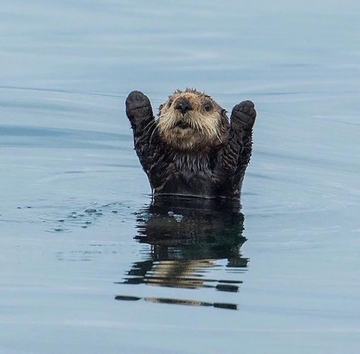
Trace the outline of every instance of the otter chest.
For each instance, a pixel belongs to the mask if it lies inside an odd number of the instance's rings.
[[[214,195],[214,190],[215,186],[212,177],[212,173],[211,164],[207,155],[174,155],[171,164],[168,164],[166,170],[162,170],[162,185],[155,189],[155,193],[201,196],[206,196],[210,197]]]

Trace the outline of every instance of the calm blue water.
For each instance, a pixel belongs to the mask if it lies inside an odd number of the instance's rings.
[[[269,2],[206,1],[141,2],[106,0],[40,1],[1,1],[0,58],[1,75],[0,94],[0,259],[0,353],[240,353],[360,353],[360,216],[360,138],[359,107],[360,77],[360,6],[358,1],[305,1],[295,4],[280,0]],[[202,214],[192,205],[152,208],[149,185],[134,152],[130,127],[124,112],[124,99],[133,88],[147,93],[155,109],[174,90],[193,86],[212,95],[228,111],[241,100],[253,99],[259,112],[254,137],[254,154],[243,185],[242,215],[226,210]]]

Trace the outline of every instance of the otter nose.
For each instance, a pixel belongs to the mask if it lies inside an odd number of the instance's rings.
[[[180,111],[184,115],[187,111],[192,110],[192,107],[189,101],[190,100],[184,99],[177,103],[177,104],[175,108]]]

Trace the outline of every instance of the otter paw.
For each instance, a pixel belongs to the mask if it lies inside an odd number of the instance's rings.
[[[131,119],[133,118],[142,117],[147,114],[149,107],[151,112],[151,105],[150,101],[146,95],[139,91],[132,91],[128,96],[125,103],[127,116]]]
[[[240,121],[243,125],[247,125],[251,126],[254,124],[256,116],[256,111],[254,107],[254,103],[249,100],[245,100],[247,101],[243,101],[234,107],[232,111],[231,117],[232,121],[234,119]]]

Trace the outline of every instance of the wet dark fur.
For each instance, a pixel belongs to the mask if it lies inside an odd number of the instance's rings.
[[[194,149],[190,151],[176,150],[164,141],[156,128],[158,124],[154,117],[150,101],[142,92],[132,91],[126,99],[126,112],[133,130],[135,149],[141,164],[148,177],[152,190],[154,194],[169,194],[194,196],[211,198],[216,197],[239,198],[246,169],[250,160],[252,149],[252,129],[255,121],[256,113],[252,101],[244,101],[234,106],[231,114],[227,137],[219,144],[202,149]],[[222,114],[226,115],[224,109]]]

